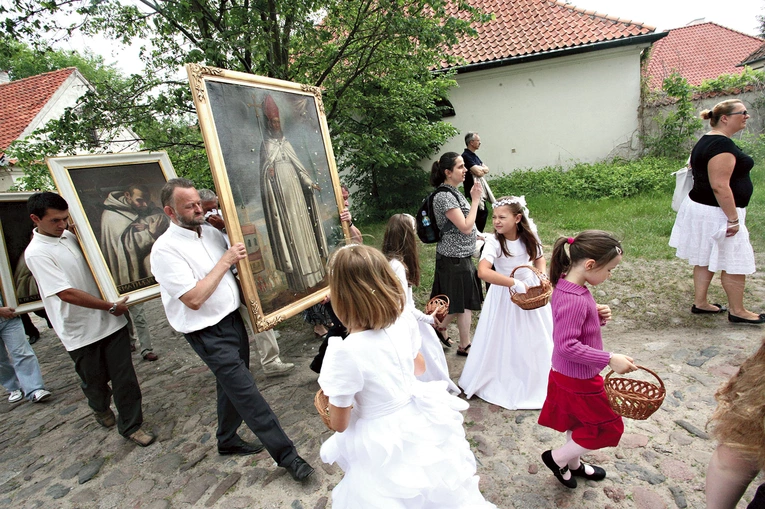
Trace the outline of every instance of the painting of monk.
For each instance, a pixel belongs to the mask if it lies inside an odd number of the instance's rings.
[[[165,213],[151,201],[151,190],[147,184],[131,184],[123,191],[113,191],[108,193],[104,201],[101,219],[100,238],[101,248],[112,275],[119,289],[134,282],[148,281],[153,277],[150,268],[149,257],[154,241],[169,227],[169,220]]]
[[[263,103],[263,110],[266,121],[266,136],[260,149],[261,193],[268,234],[274,256],[275,267],[286,274],[288,288],[294,292],[302,292],[321,283],[325,275],[324,263],[328,255],[328,249],[315,192],[322,190],[302,164],[289,141],[285,139],[281,126],[279,110],[270,93],[266,94]]]
[[[165,152],[129,153],[60,157],[47,159],[58,190],[70,205],[70,214],[87,259],[104,296],[114,300],[126,295],[130,296],[128,303],[136,303],[158,295],[159,289],[150,269],[149,255],[154,242],[169,227],[169,220],[159,205],[161,189],[169,178],[175,178],[175,173]]]
[[[27,211],[26,202],[31,193],[9,193],[0,193],[0,245],[4,254],[3,259],[3,265],[0,269],[0,275],[5,293],[4,298],[7,305],[19,309],[21,313],[42,309],[42,303],[36,283],[24,260],[24,251],[31,240],[33,224]]]
[[[293,83],[224,70],[213,70],[215,76],[206,76],[207,68],[188,66],[195,101],[217,191],[231,240],[244,242],[248,253],[248,265],[239,274],[256,328],[270,327],[278,321],[293,315],[321,300],[327,292],[327,262],[332,253],[346,243],[346,233],[338,217],[343,203],[319,89]]]

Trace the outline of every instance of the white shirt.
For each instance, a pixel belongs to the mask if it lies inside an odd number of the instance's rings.
[[[55,331],[67,351],[72,351],[96,342],[124,327],[127,323],[125,316],[114,316],[107,311],[88,308],[68,303],[60,299],[57,294],[68,289],[79,289],[101,299],[101,294],[75,235],[65,229],[61,237],[53,237],[40,234],[35,227],[33,238],[25,252],[25,260],[38,285],[45,309]]]
[[[167,231],[159,237],[153,245],[150,258],[152,273],[160,286],[161,296],[168,321],[175,330],[182,333],[194,332],[216,324],[233,311],[237,310],[240,304],[238,284],[232,273],[227,272],[213,293],[202,305],[199,310],[194,310],[185,305],[179,298],[195,287],[199,281],[208,275],[227,250],[227,246],[223,234],[213,227],[206,224],[200,226],[200,235],[194,230],[190,230],[171,223]]]

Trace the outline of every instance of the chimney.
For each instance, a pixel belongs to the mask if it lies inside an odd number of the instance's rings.
[[[0,84],[6,83],[10,82],[9,72],[4,70],[0,70]]]

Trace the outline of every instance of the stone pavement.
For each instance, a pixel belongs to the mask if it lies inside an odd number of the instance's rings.
[[[317,509],[331,506],[331,489],[341,478],[339,467],[322,464],[318,456],[320,444],[330,435],[316,415],[311,401],[318,385],[308,365],[319,344],[308,328],[295,318],[280,327],[282,359],[298,364],[293,374],[280,378],[265,378],[254,354],[252,371],[260,388],[302,456],[317,469],[307,483],[297,483],[265,453],[247,457],[218,456],[216,448],[215,379],[183,339],[168,326],[158,299],[146,306],[159,362],[145,362],[135,353],[133,358],[142,388],[145,425],[158,434],[158,442],[144,449],[97,425],[80,389],[72,362],[53,332],[36,321],[43,334],[35,347],[51,397],[48,402],[8,404],[4,396],[0,402],[0,506],[17,509],[57,508],[262,508]],[[704,508],[704,475],[714,444],[705,433],[705,423],[714,408],[713,392],[759,344],[762,328],[729,326],[723,317],[700,317],[705,326],[692,329],[636,330],[617,319],[603,330],[608,349],[627,354],[661,374],[669,392],[662,408],[647,421],[626,420],[626,433],[619,447],[593,453],[589,459],[609,471],[606,481],[586,481],[573,491],[559,485],[538,458],[542,451],[560,445],[561,435],[536,424],[537,411],[508,411],[474,398],[465,416],[467,436],[476,455],[483,493],[501,508],[600,508],[621,509]],[[446,350],[453,378],[457,380],[465,360]],[[240,431],[245,440],[253,437],[244,425]]]

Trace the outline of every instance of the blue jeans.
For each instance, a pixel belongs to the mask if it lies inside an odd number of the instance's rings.
[[[33,392],[44,387],[40,367],[34,351],[26,339],[21,319],[17,317],[7,320],[0,320],[0,364],[0,383],[8,392],[22,389],[27,399],[31,399]]]

